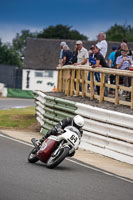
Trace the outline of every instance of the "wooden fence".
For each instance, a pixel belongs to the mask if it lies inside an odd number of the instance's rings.
[[[82,66],[76,66],[69,65],[65,66],[56,68],[58,69],[58,76],[57,91],[60,92],[64,92],[66,96],[80,96],[84,97],[88,96],[91,100],[96,99],[100,101],[98,102],[106,101],[111,102],[117,105],[118,104],[126,105],[131,107],[132,110],[133,108],[133,71],[104,68],[93,68],[89,66],[86,65]],[[123,86],[120,82],[120,76],[124,77],[125,76],[131,78],[131,86],[129,87]],[[129,93],[131,93],[131,99],[130,101],[126,101],[124,97],[120,92],[121,91],[125,91]],[[109,77],[111,74],[115,76],[115,84],[110,84],[109,81],[105,82],[106,78],[104,77]],[[111,95],[105,96],[105,89],[109,90],[110,88],[114,89],[114,95]],[[95,80],[95,72],[100,72],[100,82],[99,82]],[[95,89],[98,85],[100,89],[100,94],[98,95]],[[90,78],[88,79],[88,73]]]

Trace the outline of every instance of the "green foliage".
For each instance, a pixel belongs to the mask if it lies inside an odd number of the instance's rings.
[[[87,37],[85,35],[81,34],[76,30],[71,30],[72,27],[70,26],[58,24],[59,25],[53,26],[52,25],[47,28],[43,29],[43,31],[38,34],[37,37],[40,38],[46,38],[61,39],[65,39],[80,40],[87,40]]]
[[[34,34],[32,33],[28,30],[22,30],[20,34],[18,33],[17,33],[15,38],[13,40],[13,49],[18,53],[21,58],[24,57],[24,51],[26,46],[26,42],[28,37],[34,37]]]
[[[0,41],[0,64],[14,65],[20,67],[22,66],[22,63],[19,56],[16,51],[15,51],[9,46],[5,44],[2,44]]]
[[[123,26],[115,24],[115,25],[110,27],[106,33],[106,37],[107,35],[106,39],[109,41],[115,41],[120,42],[124,39],[125,39],[129,42],[133,42],[133,27],[132,27],[129,25],[123,25]]]

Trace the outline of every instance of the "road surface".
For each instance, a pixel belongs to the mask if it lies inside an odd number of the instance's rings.
[[[34,106],[35,104],[34,105],[34,100],[32,99],[26,99],[12,98],[0,98],[0,110],[4,109],[17,108],[21,108],[25,107]]]
[[[19,142],[13,139],[7,137],[0,134],[0,200],[38,200],[75,200],[133,200],[133,181],[112,175],[98,170],[88,165],[87,164],[83,165],[79,162],[74,162],[68,159],[63,162],[55,169],[51,170],[46,168],[45,164],[39,162],[35,164],[30,164],[27,160],[27,156],[30,151],[32,147],[27,143]]]

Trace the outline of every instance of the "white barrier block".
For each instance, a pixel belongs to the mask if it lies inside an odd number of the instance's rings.
[[[92,119],[99,121],[108,123],[109,124],[113,124],[124,127],[131,128],[133,129],[133,115],[129,115],[127,114],[121,113],[114,111],[106,110],[101,108],[97,108],[92,106],[79,103],[76,103],[77,109],[75,113],[83,116],[84,117]]]
[[[133,143],[133,130],[121,127],[115,126],[116,125],[111,125],[106,123],[100,122],[94,120],[88,119],[85,118],[85,121],[84,130],[95,133],[100,135],[107,136],[112,138],[116,138],[116,139],[125,141]]]

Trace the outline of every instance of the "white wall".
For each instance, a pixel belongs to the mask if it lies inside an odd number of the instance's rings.
[[[22,89],[25,90],[37,90],[46,91],[44,92],[52,91],[55,85],[57,88],[57,71],[55,70],[51,70],[53,73],[53,77],[47,77],[47,72],[49,71],[45,70],[44,71],[38,70],[33,70],[23,69],[22,82]],[[37,73],[43,73],[43,77],[41,77],[34,75]],[[50,85],[50,83],[52,84],[54,85]]]

